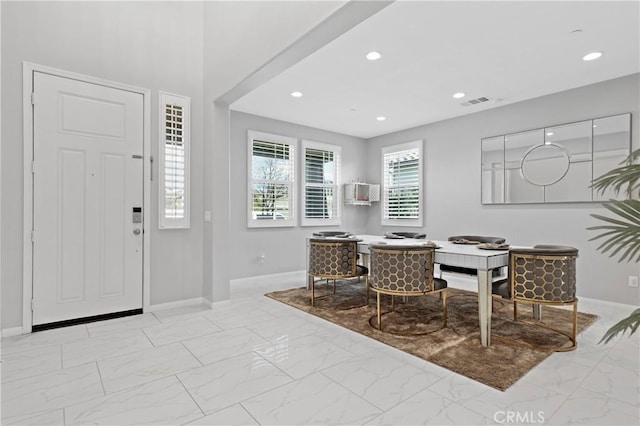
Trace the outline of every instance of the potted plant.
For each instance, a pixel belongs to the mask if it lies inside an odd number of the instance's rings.
[[[591,216],[606,223],[587,229],[603,231],[590,240],[604,239],[597,249],[605,253],[609,253],[609,257],[619,256],[618,261],[640,261],[640,149],[634,151],[616,168],[594,180],[592,186],[596,190],[602,192],[608,189],[613,189],[617,195],[621,190],[627,192],[629,198],[622,200],[610,200],[602,204],[606,209],[613,213],[614,217],[592,214]],[[640,325],[640,308],[634,310],[631,314],[614,325],[607,331],[600,341],[606,343],[619,334],[630,330],[630,335],[634,334]]]

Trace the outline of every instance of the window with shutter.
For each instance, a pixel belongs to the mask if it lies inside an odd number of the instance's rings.
[[[249,176],[248,227],[295,226],[295,178],[296,174],[295,163],[295,147],[297,140],[294,138],[249,131],[249,159],[248,170]]]
[[[337,225],[341,224],[340,193],[340,187],[341,147],[309,141],[303,141],[304,161],[304,189],[303,198],[304,214],[302,218],[302,226],[308,226]]]
[[[160,229],[177,228],[189,228],[190,224],[189,219],[189,183],[190,119],[190,98],[166,93],[161,91],[159,95],[160,113],[159,180],[159,225]]]
[[[422,165],[422,140],[410,143],[383,148],[382,154],[383,160],[383,182],[382,225],[410,226],[422,226]]]

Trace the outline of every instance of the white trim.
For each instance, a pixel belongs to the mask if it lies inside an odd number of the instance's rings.
[[[342,161],[342,147],[338,145],[334,145],[306,140],[302,140],[302,144],[300,156],[301,172],[301,197],[300,215],[301,221],[301,226],[339,226],[342,222],[342,187],[341,183]],[[307,185],[306,178],[306,148],[330,152],[332,151],[337,158],[335,174],[335,184],[334,201],[336,208],[336,217],[328,219],[316,218],[306,218],[306,189]]]
[[[408,227],[422,227],[424,218],[424,201],[425,197],[424,173],[424,157],[423,140],[418,140],[410,142],[396,145],[383,147],[381,151],[381,185],[382,189],[380,206],[381,210],[381,226]],[[419,219],[384,219],[385,199],[385,178],[384,174],[385,166],[385,154],[390,153],[415,149],[418,148],[419,158],[419,174],[418,178],[419,184]]]
[[[2,329],[1,333],[1,337],[3,338],[21,335],[24,334],[23,327],[10,327],[12,328],[8,328]]]
[[[32,266],[33,262],[33,249],[31,239],[31,231],[33,227],[33,176],[31,172],[33,159],[33,120],[31,98],[31,94],[33,90],[33,73],[38,72],[141,94],[143,98],[143,153],[144,157],[143,180],[143,278],[142,286],[143,296],[143,311],[149,310],[150,302],[150,279],[151,199],[151,90],[86,75],[24,61],[23,66],[23,141],[24,157],[23,174],[24,178],[23,191],[23,277],[22,334],[32,332],[32,319],[31,306],[33,278]]]
[[[294,271],[277,273],[260,275],[240,278],[230,280],[230,285],[241,285],[253,283],[257,280],[261,281],[268,280],[273,280],[277,279],[280,280],[289,278],[298,280],[301,279],[305,279],[306,274],[306,270],[297,270],[299,271]]]
[[[158,125],[159,127],[158,136],[158,218],[158,229],[186,229],[190,228],[190,206],[191,202],[190,191],[190,165],[191,143],[191,101],[190,97],[159,91],[159,99],[158,106],[159,116]],[[183,120],[182,124],[184,155],[184,217],[179,219],[165,218],[165,143],[166,130],[165,107],[169,102],[180,105],[183,109]]]
[[[288,227],[295,227],[297,223],[296,205],[297,177],[297,170],[298,142],[297,138],[290,137],[249,130],[247,142],[247,183],[246,187],[247,195],[247,203],[246,207],[247,221],[247,228],[253,228]],[[262,139],[270,142],[287,144],[291,146],[293,151],[292,186],[290,196],[290,210],[291,218],[279,220],[262,220],[253,219],[252,204],[253,206],[252,193],[252,185],[253,181],[252,172],[252,163],[253,139]]]
[[[203,305],[207,306],[210,302],[201,297],[187,299],[171,302],[162,303],[149,306],[146,312],[155,312],[164,310],[180,308]]]

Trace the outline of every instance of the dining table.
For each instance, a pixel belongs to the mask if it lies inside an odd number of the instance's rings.
[[[471,268],[477,270],[477,286],[480,335],[481,345],[486,347],[491,345],[492,284],[493,270],[507,266],[509,261],[509,249],[482,249],[483,245],[469,244],[460,244],[449,241],[428,240],[436,244],[434,263],[460,267]],[[348,236],[357,241],[358,252],[365,255],[369,255],[369,245],[376,242],[380,242],[392,245],[418,245],[427,243],[427,240],[410,238],[389,239],[382,235],[359,235]]]

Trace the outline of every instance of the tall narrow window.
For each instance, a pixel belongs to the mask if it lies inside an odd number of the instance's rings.
[[[264,227],[295,226],[296,222],[295,213],[295,146],[298,139],[249,131],[249,159],[248,170],[249,176],[248,227]]]
[[[160,138],[159,155],[159,225],[160,229],[181,228],[189,228],[190,207],[189,169],[190,157],[190,98],[167,93],[159,92],[160,116],[160,127],[159,134]]]
[[[422,140],[405,144],[383,148],[383,182],[382,225],[408,226],[422,226],[422,156]]]
[[[304,192],[303,196],[304,214],[302,221],[302,226],[335,225],[341,224],[340,207],[339,181],[341,162],[341,147],[308,141],[303,141],[304,161]]]

